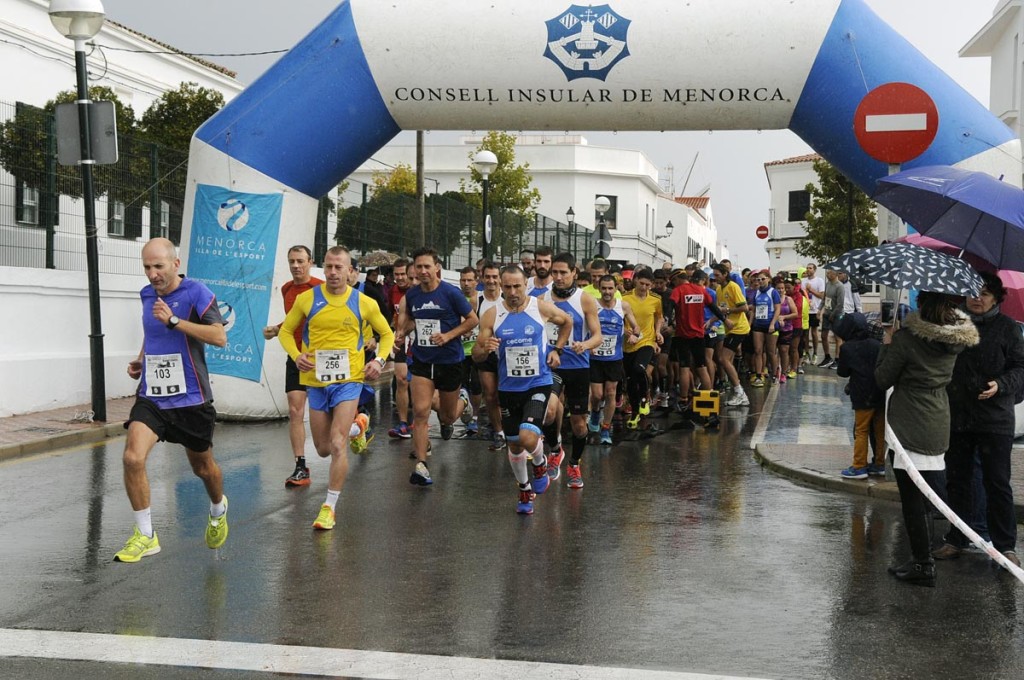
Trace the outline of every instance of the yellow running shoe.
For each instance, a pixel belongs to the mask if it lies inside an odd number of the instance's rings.
[[[336,523],[334,509],[333,511],[329,505],[323,504],[318,515],[312,526],[316,529],[327,530],[333,529]]]
[[[359,428],[359,435],[350,439],[350,448],[353,454],[363,454],[367,449],[369,444],[373,437],[369,430],[369,417],[367,414],[359,413],[354,420],[354,424]]]
[[[126,543],[123,549],[116,553],[114,557],[115,561],[130,563],[138,562],[143,557],[159,553],[161,549],[155,530],[152,537],[148,537],[142,534],[136,526],[133,533]]]
[[[208,548],[213,549],[220,548],[226,540],[229,530],[227,514],[228,500],[226,494],[222,496],[225,506],[225,510],[224,514],[218,517],[209,517],[205,535]]]

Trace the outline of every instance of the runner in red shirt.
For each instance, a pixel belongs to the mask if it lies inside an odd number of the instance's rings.
[[[394,369],[395,397],[396,408],[398,415],[398,424],[389,430],[388,435],[394,438],[411,438],[412,434],[409,422],[409,407],[410,401],[407,356],[407,341],[395,342],[392,357]],[[389,291],[389,303],[393,329],[398,317],[398,312],[401,302],[412,283],[408,275],[409,261],[403,258],[394,262],[392,267],[395,284]]]
[[[306,402],[306,388],[299,382],[299,371],[292,358],[286,357],[285,390],[289,408],[289,436],[295,462],[295,468],[291,476],[286,479],[286,487],[308,486],[310,482],[309,470],[304,457],[304,448],[306,436],[304,422]],[[284,310],[286,314],[290,311],[298,295],[323,283],[320,279],[311,276],[312,259],[310,249],[303,245],[296,245],[289,249],[287,256],[292,280],[282,285],[281,290],[284,300]],[[266,326],[263,332],[265,338],[269,340],[277,337],[281,324]],[[303,328],[298,328],[294,335],[297,345],[301,347]]]
[[[687,279],[672,291],[670,298],[675,307],[675,331],[670,350],[670,359],[677,361],[681,371],[679,378],[680,394],[684,411],[688,408],[691,384],[691,371],[695,371],[704,389],[712,389],[713,384],[708,375],[705,363],[705,308],[729,327],[733,325],[725,318],[703,286]]]

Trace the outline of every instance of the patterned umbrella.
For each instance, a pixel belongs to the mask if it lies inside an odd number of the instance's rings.
[[[868,248],[856,249],[845,253],[824,268],[845,271],[853,276],[896,288],[910,289],[955,295],[977,294],[984,283],[971,265],[963,260],[929,248],[898,242]]]

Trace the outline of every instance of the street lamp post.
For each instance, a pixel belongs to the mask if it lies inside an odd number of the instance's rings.
[[[599,218],[598,228],[596,232],[597,250],[597,257],[606,258],[610,255],[610,245],[611,237],[605,221],[605,213],[610,209],[611,203],[610,199],[604,196],[598,196],[595,200],[594,206]]]
[[[655,257],[657,257],[657,244],[659,240],[670,237],[674,230],[674,226],[670,219],[665,226],[665,233],[661,235],[655,235],[655,244],[656,248]]]
[[[575,214],[571,205],[566,212],[567,225],[569,232],[570,247],[574,255],[576,254],[576,249],[577,243],[575,229]]]
[[[85,49],[86,41],[92,39],[100,30],[106,18],[101,0],[51,0],[49,14],[52,24],[60,34],[74,41],[77,84],[77,99],[81,154],[80,167],[83,185],[88,292],[90,313],[90,337],[91,395],[93,418],[98,421],[106,421],[105,385],[98,263],[98,245],[92,168],[94,164],[90,139],[90,105]]]
[[[496,169],[498,162],[496,155],[490,151],[485,149],[476,153],[473,159],[473,166],[482,175],[482,201],[483,223],[483,242],[482,257],[489,260],[491,235],[490,231],[488,198],[489,184],[489,175]]]

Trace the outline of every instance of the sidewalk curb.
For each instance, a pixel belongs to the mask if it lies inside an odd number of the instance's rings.
[[[124,421],[114,423],[98,424],[80,430],[42,437],[22,442],[0,446],[0,461],[18,457],[51,451],[57,449],[100,442],[104,440],[122,436],[127,432],[124,428]]]
[[[853,494],[894,502],[900,502],[899,492],[895,482],[876,481],[871,479],[865,480],[846,480],[835,474],[827,474],[820,471],[786,462],[784,452],[791,445],[760,444],[755,448],[754,457],[758,464],[776,474],[816,488]]]

